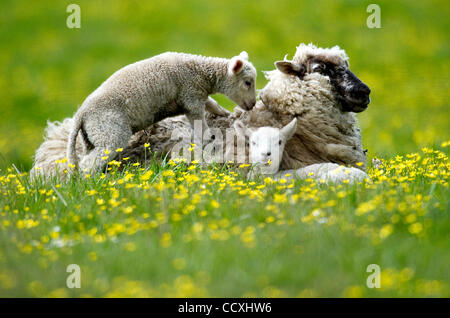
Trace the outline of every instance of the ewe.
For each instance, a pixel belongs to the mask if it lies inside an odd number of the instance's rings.
[[[185,113],[193,129],[195,120],[201,120],[203,130],[208,128],[204,115],[205,107],[217,115],[228,115],[227,111],[221,108],[209,95],[216,93],[222,93],[241,106],[248,110],[252,108],[256,102],[255,91],[256,70],[248,60],[246,51],[230,60],[180,53],[167,52],[129,65],[117,71],[92,93],[86,99],[74,117],[74,124],[71,130],[67,150],[67,157],[70,164],[77,164],[76,143],[78,134],[80,130],[86,154],[80,162],[80,169],[97,171],[103,167],[106,162],[101,160],[109,150],[111,159],[116,157],[115,149],[125,147],[133,134],[165,118]],[[203,136],[195,136],[196,141]]]

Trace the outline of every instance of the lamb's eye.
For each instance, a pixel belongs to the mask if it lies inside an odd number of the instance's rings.
[[[256,142],[252,142],[252,145],[256,145]]]
[[[252,83],[250,82],[252,81],[245,81],[245,85],[249,87],[250,87]]]
[[[279,140],[279,145],[283,144],[282,143],[282,140]]]

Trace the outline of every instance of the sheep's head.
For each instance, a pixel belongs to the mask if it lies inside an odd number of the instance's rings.
[[[295,118],[288,124],[280,129],[272,127],[248,128],[239,120],[234,123],[234,128],[238,134],[249,137],[249,159],[250,163],[255,164],[255,170],[262,174],[275,174],[279,168],[286,143],[294,134],[296,130],[297,119]]]
[[[252,109],[256,102],[256,90],[255,86],[257,73],[255,67],[248,60],[248,54],[244,51],[239,55],[232,58],[228,64],[228,70],[227,81],[223,92],[232,100],[244,109],[248,110]]]
[[[297,76],[298,78],[303,79],[308,75],[313,74],[317,74],[327,79],[333,88],[333,92],[342,112],[361,112],[365,110],[370,102],[370,88],[357,77],[349,68],[348,58],[344,51],[337,46],[330,48],[318,48],[311,44],[307,45],[301,44],[297,49],[297,51],[292,61],[285,60],[274,62],[277,69],[283,73],[289,75]]]

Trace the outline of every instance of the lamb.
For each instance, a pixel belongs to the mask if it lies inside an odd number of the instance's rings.
[[[248,60],[248,56],[245,51],[230,60],[180,53],[167,52],[127,66],[117,71],[92,93],[86,99],[74,117],[74,124],[70,132],[67,150],[67,157],[70,164],[77,165],[76,140],[80,130],[86,155],[80,161],[80,170],[99,171],[105,163],[102,159],[106,153],[110,153],[110,158],[116,158],[116,149],[126,146],[133,134],[167,117],[185,114],[192,128],[195,120],[201,121],[203,130],[208,128],[204,115],[205,108],[219,115],[228,115],[227,111],[220,107],[209,95],[217,92],[222,93],[241,106],[248,110],[254,106],[256,101],[255,84],[256,70]],[[194,136],[195,143],[201,143],[201,136]]]
[[[318,164],[331,168],[330,164],[349,166],[365,171],[366,155],[362,147],[360,131],[355,113],[364,110],[368,106],[370,89],[349,71],[348,55],[337,46],[330,48],[319,48],[311,44],[302,44],[297,47],[296,53],[292,61],[287,60],[276,62],[276,70],[264,73],[269,81],[259,94],[260,99],[251,111],[242,111],[238,106],[227,118],[206,111],[206,122],[211,127],[217,127],[224,131],[232,126],[238,119],[248,127],[283,127],[295,117],[297,122],[295,135],[286,143],[280,168],[285,171],[297,169],[299,177],[305,177],[300,170],[311,165]],[[160,121],[133,135],[127,147],[118,157],[130,157],[128,162],[141,161],[149,158],[145,144],[149,143],[153,152],[164,156],[170,152],[174,145],[179,143],[182,136],[190,133],[190,126],[187,117],[182,115]],[[58,171],[48,166],[48,162],[40,159],[44,157],[62,161],[65,156],[60,137],[68,131],[71,121],[65,120],[62,124],[49,131],[44,142],[37,151],[32,173],[47,176],[59,175],[64,177],[64,166]],[[344,173],[345,180],[350,176]]]
[[[280,129],[272,127],[261,127],[256,129],[248,128],[240,121],[235,121],[233,126],[238,135],[248,137],[249,141],[249,162],[256,166],[249,172],[248,177],[253,179],[257,174],[268,175],[272,175],[278,172],[286,142],[292,137],[296,129],[297,119],[295,118],[288,124]]]

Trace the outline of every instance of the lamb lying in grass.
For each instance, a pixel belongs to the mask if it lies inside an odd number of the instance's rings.
[[[201,120],[203,131],[208,128],[204,115],[205,107],[217,115],[228,115],[227,111],[219,107],[217,103],[207,96],[216,93],[222,93],[242,107],[249,111],[256,103],[255,88],[256,70],[248,60],[246,51],[230,60],[221,58],[206,57],[181,53],[167,52],[127,66],[116,72],[91,94],[86,99],[74,117],[74,123],[70,133],[67,149],[67,157],[70,164],[76,165],[78,161],[76,151],[77,137],[80,130],[85,153],[80,162],[80,169],[98,171],[105,166],[105,152],[111,160],[117,156],[115,150],[126,146],[132,135],[154,123],[171,116],[185,114],[192,128],[195,120]],[[198,143],[200,135],[193,139]]]
[[[238,135],[248,137],[249,141],[249,162],[254,165],[253,169],[249,172],[248,178],[253,178],[256,174],[268,175],[272,175],[278,172],[286,142],[292,137],[296,129],[297,119],[295,118],[288,124],[280,129],[272,127],[262,127],[254,129],[247,127],[240,121],[236,121],[234,124],[234,128]]]

